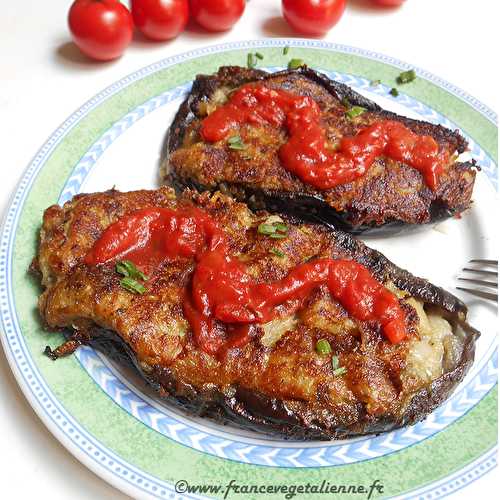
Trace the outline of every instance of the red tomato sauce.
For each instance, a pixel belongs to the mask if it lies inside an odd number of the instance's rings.
[[[342,138],[337,149],[333,149],[327,142],[325,129],[321,126],[321,112],[319,106],[311,97],[303,96],[280,90],[274,90],[259,84],[249,84],[242,87],[232,95],[228,103],[218,108],[202,121],[201,136],[206,142],[216,142],[224,139],[237,130],[245,123],[256,125],[270,125],[274,127],[286,127],[289,134],[288,141],[279,148],[279,155],[282,165],[306,183],[323,190],[353,181],[365,174],[372,165],[377,157],[384,156],[404,163],[418,170],[422,175],[427,185],[433,190],[437,188],[439,178],[449,157],[447,151],[441,151],[435,139],[429,136],[417,135],[400,122],[388,120],[378,121],[363,129],[355,136]]]
[[[292,301],[297,311],[313,290],[321,285],[327,285],[331,294],[353,317],[363,321],[375,321],[380,324],[385,335],[394,344],[406,337],[405,315],[396,296],[375,279],[366,267],[350,260],[319,259],[296,266],[286,277],[272,283],[258,283],[249,275],[245,264],[235,256],[230,255],[227,235],[205,211],[195,208],[173,210],[164,208],[145,208],[125,216],[109,226],[95,243],[84,259],[86,265],[97,265],[124,259],[130,260],[144,273],[149,274],[163,262],[180,258],[194,259],[196,263],[190,286],[185,292],[183,308],[197,344],[208,353],[217,354],[233,347],[240,347],[248,343],[256,331],[255,326],[269,321],[276,317],[276,306]]]

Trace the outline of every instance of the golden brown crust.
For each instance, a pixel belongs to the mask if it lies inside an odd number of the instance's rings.
[[[249,81],[259,81],[266,86],[312,97],[319,104],[329,143],[335,145],[344,135],[353,135],[359,130],[381,119],[399,120],[418,134],[431,136],[452,156],[465,150],[468,144],[460,134],[440,126],[399,116],[386,111],[342,84],[330,81],[327,77],[308,68],[268,75],[262,71],[233,67],[222,67],[217,74],[210,76],[198,76],[190,94],[180,109],[169,131],[165,163],[166,179],[172,179],[177,185],[208,189],[228,189],[249,202],[253,195],[268,207],[274,198],[285,198],[290,201],[282,206],[293,209],[295,204],[307,209],[315,200],[320,216],[327,220],[340,220],[346,229],[356,232],[390,223],[423,224],[464,211],[469,207],[475,178],[474,163],[450,163],[441,177],[438,189],[434,192],[428,188],[419,172],[411,167],[384,157],[377,160],[376,164],[367,174],[353,182],[322,191],[302,182],[282,166],[277,153],[279,148],[286,140],[286,131],[269,126],[243,125],[239,133],[246,146],[244,151],[232,151],[224,141],[213,143],[203,142],[199,134],[201,120],[232,90]],[[345,98],[353,105],[363,105],[368,111],[351,121],[346,116]]]
[[[251,274],[259,281],[273,281],[282,277],[297,264],[316,257],[352,258],[364,264],[383,282],[400,280],[399,287],[411,289],[425,302],[439,304],[448,315],[463,316],[465,308],[458,300],[422,280],[412,279],[381,256],[343,233],[329,231],[324,227],[286,219],[290,230],[286,239],[274,240],[256,232],[257,225],[267,217],[265,213],[254,215],[246,206],[220,194],[186,192],[177,200],[169,187],[154,191],[119,192],[115,191],[77,196],[63,207],[53,206],[45,211],[39,253],[33,265],[41,272],[45,290],[39,300],[40,313],[48,328],[76,329],[78,342],[98,342],[110,335],[124,346],[142,373],[165,395],[169,394],[191,405],[209,405],[211,414],[229,413],[231,419],[301,437],[335,437],[346,433],[367,432],[380,422],[387,421],[393,426],[400,425],[414,394],[425,389],[424,384],[403,377],[409,341],[417,336],[417,317],[413,308],[405,303],[409,338],[396,346],[386,341],[377,325],[352,319],[338,302],[334,301],[326,288],[320,288],[310,296],[306,305],[291,320],[285,306],[279,307],[280,317],[289,319],[288,327],[275,343],[266,342],[267,327],[259,328],[259,335],[243,348],[230,350],[224,359],[218,359],[200,350],[193,339],[182,309],[182,292],[189,282],[194,262],[184,259],[162,264],[153,274],[144,295],[134,295],[121,288],[114,265],[86,266],[82,259],[107,226],[128,212],[145,207],[175,207],[195,204],[210,213],[228,233],[231,251],[245,261]],[[319,339],[328,339],[341,365],[348,369],[343,377],[333,373],[331,357],[318,355],[314,348]],[[283,252],[284,258],[270,252],[273,248]]]

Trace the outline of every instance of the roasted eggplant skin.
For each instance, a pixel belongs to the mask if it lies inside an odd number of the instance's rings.
[[[166,183],[172,183],[180,189],[187,187],[202,190],[208,189],[225,191],[256,209],[283,210],[307,220],[313,215],[314,220],[322,220],[354,234],[366,233],[391,234],[406,228],[415,228],[427,223],[434,223],[462,212],[470,206],[475,176],[475,162],[456,162],[448,168],[446,178],[434,193],[423,183],[420,174],[410,167],[387,160],[379,160],[378,167],[383,172],[371,178],[366,175],[354,182],[322,192],[302,182],[278,165],[277,153],[269,162],[269,155],[256,161],[240,161],[237,154],[226,153],[218,146],[205,144],[204,152],[197,151],[197,157],[188,151],[191,141],[202,141],[196,135],[202,117],[206,111],[202,111],[218,92],[234,89],[246,83],[259,81],[287,90],[301,89],[302,83],[308,82],[303,91],[319,99],[325,107],[348,102],[353,106],[362,106],[367,110],[366,117],[400,121],[416,133],[432,136],[443,148],[447,148],[451,155],[463,153],[467,148],[467,142],[459,133],[441,126],[400,116],[388,111],[341,83],[330,80],[328,76],[304,66],[294,70],[288,70],[270,74],[261,70],[236,67],[221,67],[215,75],[198,75],[188,96],[179,109],[167,133],[163,150],[162,173]],[[335,114],[326,120],[340,120],[337,129],[353,134],[357,129]],[[273,146],[277,152],[280,143]],[[308,90],[307,85],[316,87]]]
[[[404,405],[404,411],[388,416],[369,413],[361,402],[355,404],[356,419],[347,425],[340,425],[336,416],[305,402],[292,407],[287,399],[273,396],[240,384],[219,386],[215,383],[194,384],[176,376],[177,367],[155,363],[146,364],[134,349],[139,345],[142,353],[147,352],[155,335],[155,320],[165,327],[161,317],[152,316],[153,308],[168,282],[162,274],[148,297],[130,297],[122,293],[112,269],[89,268],[81,263],[81,258],[106,225],[136,206],[176,206],[172,190],[163,188],[157,191],[140,191],[129,193],[109,192],[91,195],[79,195],[65,207],[52,206],[45,212],[40,251],[31,268],[41,275],[46,288],[39,301],[40,314],[49,329],[76,327],[70,335],[69,343],[56,350],[54,357],[67,354],[81,343],[89,344],[118,360],[130,362],[158,392],[160,396],[192,413],[223,423],[229,423],[290,439],[305,440],[336,439],[386,431],[413,424],[422,419],[445,401],[473,364],[475,340],[479,334],[466,321],[467,307],[450,293],[397,267],[381,254],[371,249],[350,235],[321,225],[306,225],[320,239],[328,238],[336,255],[350,258],[364,265],[382,282],[390,282],[399,290],[422,302],[427,307],[439,309],[439,314],[450,323],[454,335],[460,338],[461,346],[460,355],[453,364],[429,384],[410,394]],[[212,197],[208,192],[201,194],[186,192],[180,199],[180,203],[192,203],[207,210],[229,224],[236,238],[244,238],[235,221],[240,218],[248,220],[248,212],[242,205],[219,193]],[[92,313],[97,307],[109,312],[109,319],[120,325],[135,324],[140,325],[127,340],[116,332],[92,321]],[[187,279],[185,267],[174,265],[167,276],[182,283]],[[172,318],[179,318],[180,313],[175,301]],[[300,222],[288,217],[287,223],[296,225],[299,232]],[[189,354],[195,347],[189,339],[186,345]],[[263,267],[268,273],[273,271],[268,261]],[[215,369],[216,365],[211,362],[202,369]],[[83,300],[78,305],[72,301],[76,296]],[[95,290],[88,296],[86,290]]]
[[[426,303],[441,306],[449,312],[449,319],[453,318],[465,336],[463,351],[457,366],[414,394],[403,415],[397,420],[386,418],[375,418],[367,414],[356,425],[326,429],[314,422],[310,415],[292,410],[280,399],[270,397],[265,394],[238,386],[230,396],[213,388],[201,391],[195,387],[178,380],[168,368],[156,366],[152,372],[146,373],[138,362],[134,353],[130,348],[115,332],[96,328],[84,343],[89,345],[118,362],[133,367],[149,385],[171,404],[186,411],[190,414],[209,419],[222,425],[235,425],[241,428],[291,440],[306,441],[343,439],[370,434],[377,434],[412,425],[422,420],[448,399],[456,387],[463,379],[473,364],[475,353],[475,343],[480,334],[464,320],[466,313],[465,305],[452,295],[426,281],[419,280],[398,268],[384,258],[379,262],[379,255],[369,256],[377,261],[373,263],[398,277],[398,284],[419,292],[416,297],[426,297]]]

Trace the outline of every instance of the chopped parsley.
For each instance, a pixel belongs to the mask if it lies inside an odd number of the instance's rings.
[[[346,111],[346,116],[351,120],[361,115],[366,112],[366,108],[359,106],[354,106],[352,107]]]
[[[283,55],[287,55],[289,51],[290,47],[289,46],[285,46],[283,49]]]
[[[409,83],[415,80],[416,78],[416,74],[415,70],[412,69],[401,73],[396,79],[397,83],[400,84],[404,84]]]
[[[260,60],[263,60],[264,58],[264,57],[261,53],[257,52],[256,51],[255,56],[256,58]]]
[[[396,97],[400,96],[399,95],[399,93],[398,89],[394,88],[392,88],[389,93],[393,96]]]

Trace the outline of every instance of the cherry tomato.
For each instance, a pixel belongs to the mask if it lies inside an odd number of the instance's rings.
[[[209,31],[225,31],[230,29],[243,14],[245,7],[245,0],[190,0],[190,6],[192,15],[196,22]]]
[[[375,3],[382,6],[399,6],[403,4],[405,0],[371,0]]]
[[[68,16],[69,28],[74,42],[84,54],[95,59],[105,61],[114,59],[120,56],[131,41],[133,32],[133,21],[129,10],[117,0],[75,0],[70,9]]]
[[[183,31],[188,20],[189,12],[188,0],[131,0],[131,9],[134,22],[137,28],[146,36],[154,40],[167,40],[176,37],[179,33]]]
[[[345,7],[345,0],[282,0],[282,9],[284,17],[294,30],[301,33],[309,35],[323,35],[337,23],[343,14]]]

